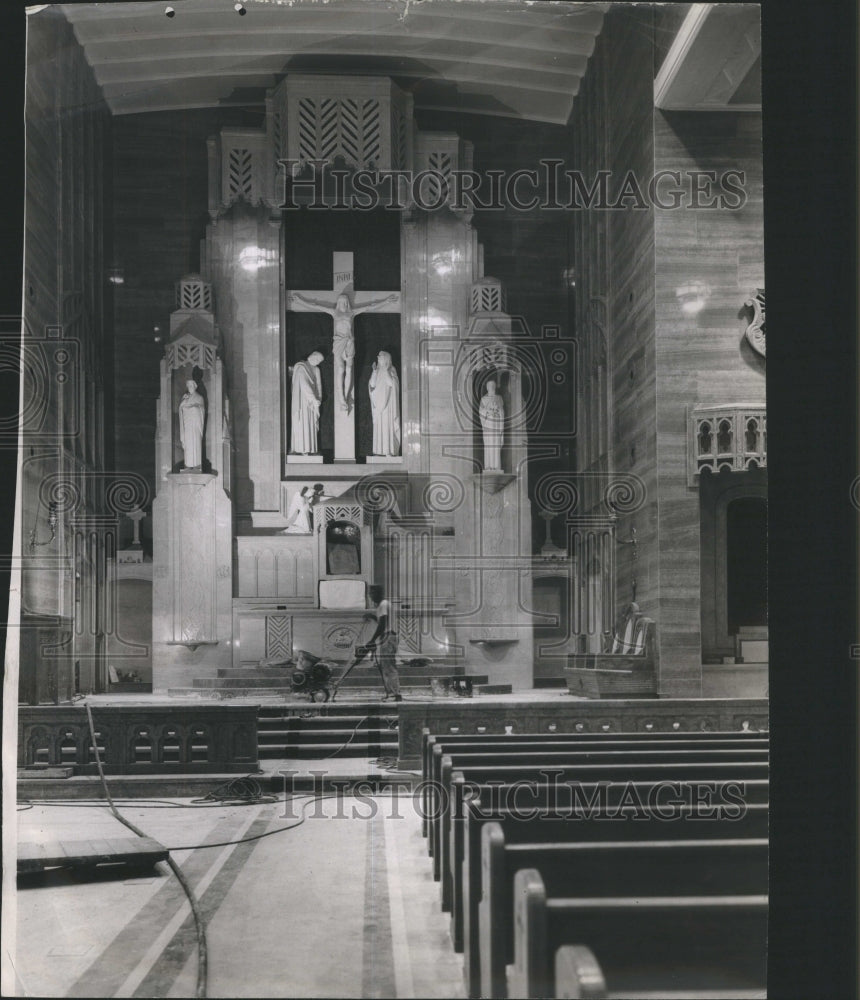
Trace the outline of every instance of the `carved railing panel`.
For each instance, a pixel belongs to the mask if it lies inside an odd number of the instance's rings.
[[[765,468],[767,464],[767,422],[765,406],[732,405],[719,407],[697,408],[690,414],[688,422],[688,485],[697,486],[699,475],[704,471],[715,473],[721,471],[741,472],[751,468]]]
[[[181,721],[177,721],[175,709],[165,706],[112,706],[110,711],[94,711],[95,742],[106,774],[214,772],[246,772],[258,763],[256,706],[183,706]],[[23,706],[19,709],[18,732],[18,767],[38,764],[73,766],[81,775],[98,773],[86,711],[83,706],[71,707]]]

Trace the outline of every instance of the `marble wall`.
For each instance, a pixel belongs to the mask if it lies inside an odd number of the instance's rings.
[[[85,517],[99,508],[103,481],[99,475],[105,464],[104,418],[110,409],[110,379],[104,377],[111,353],[110,287],[105,273],[110,254],[110,232],[105,224],[110,195],[110,117],[92,73],[70,27],[59,12],[46,8],[28,18],[26,108],[26,196],[25,213],[23,393],[24,450],[21,482],[23,568],[20,690],[22,699],[33,703],[69,700],[74,691],[76,658],[80,691],[91,691],[100,683],[93,658],[97,637],[106,625],[98,616],[78,625],[78,639],[70,644],[76,607],[103,608],[104,575],[85,557],[78,567],[80,580],[74,585],[72,516]],[[63,485],[66,503],[59,506],[55,538],[51,540],[48,515],[51,482]],[[28,548],[33,531],[36,547]]]
[[[578,442],[579,469],[635,475],[640,479],[644,503],[618,518],[618,539],[637,538],[635,565],[630,546],[619,547],[616,563],[616,593],[619,607],[631,599],[634,574],[637,600],[645,613],[656,619],[660,658],[660,689],[662,695],[695,696],[701,693],[702,617],[699,492],[687,484],[687,412],[697,405],[764,402],[764,363],[745,343],[743,302],[757,286],[763,287],[760,115],[745,113],[666,113],[652,109],[652,80],[681,11],[628,8],[610,10],[573,110],[570,126],[576,168],[592,178],[598,169],[609,169],[617,183],[631,170],[643,189],[659,170],[681,171],[684,196],[678,208],[662,209],[649,200],[643,207],[575,213],[572,229],[576,252],[577,337],[581,346],[583,411]],[[691,194],[692,173],[733,168],[744,171],[745,201],[740,209],[699,207]],[[586,417],[601,419],[599,370],[603,334],[610,377],[606,438],[584,432]],[[690,285],[703,289],[704,304],[697,313],[686,312],[680,307]]]
[[[711,622],[721,617],[713,602],[724,600],[725,587],[713,589],[714,561],[710,547],[700,556],[700,490],[687,484],[687,412],[695,406],[765,404],[765,362],[751,347],[743,334],[749,320],[743,302],[764,285],[761,116],[755,113],[698,113],[654,111],[655,170],[670,169],[691,176],[695,172],[742,170],[744,201],[738,208],[693,207],[689,204],[655,213],[656,293],[657,416],[661,582],[660,621],[663,637],[661,670],[665,683],[685,691],[693,686],[688,664],[705,652],[730,654],[723,625],[721,639]],[[736,494],[759,495],[766,487],[766,473],[752,472],[731,475]],[[684,312],[683,295],[693,285],[701,295],[702,306],[696,313]],[[706,205],[713,199],[703,196],[699,204]],[[713,543],[725,547],[724,536]],[[702,618],[708,629],[703,637]]]

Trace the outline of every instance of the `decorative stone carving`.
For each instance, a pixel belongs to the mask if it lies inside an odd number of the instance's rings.
[[[353,370],[355,353],[354,316],[367,311],[400,312],[400,292],[354,292],[353,287],[353,253],[345,251],[333,252],[333,283],[331,292],[290,291],[286,293],[287,309],[299,312],[325,312],[333,317],[333,348],[335,399],[334,420],[334,456],[336,461],[355,461],[355,418],[353,392]]]
[[[410,168],[412,164],[412,98],[386,77],[306,76],[291,74],[268,93],[269,137],[275,160],[287,158],[296,161],[327,161],[330,165],[339,157],[355,168],[384,170]]]
[[[200,471],[202,466],[203,438],[205,419],[205,403],[203,398],[197,391],[197,382],[190,378],[186,383],[187,391],[183,396],[178,408],[180,441],[184,455],[184,468],[188,471]]]
[[[266,625],[265,646],[267,659],[280,658],[289,658],[292,654],[292,618],[287,615],[267,615],[265,621]]]
[[[292,389],[291,396],[291,453],[305,455],[318,453],[319,416],[322,399],[322,385],[319,366],[323,359],[321,352],[314,351],[304,360],[290,367]]]
[[[382,350],[373,366],[373,370],[369,380],[369,391],[373,429],[373,454],[383,456],[395,456],[399,454],[401,441],[400,409],[400,385],[396,370],[392,364],[391,354]]]
[[[745,301],[745,306],[753,310],[753,320],[747,327],[745,334],[747,340],[755,351],[763,357],[766,357],[765,310],[765,292],[764,288],[757,288],[755,296]]]
[[[288,525],[283,534],[312,534],[311,509],[314,492],[312,487],[305,486],[294,496],[287,514]]]
[[[501,455],[501,449],[503,441],[505,410],[502,398],[496,391],[496,384],[495,380],[489,380],[486,387],[486,391],[480,402],[479,415],[483,432],[484,460],[484,470],[502,472]]]
[[[333,305],[325,300],[311,298],[295,290],[290,297],[290,308],[294,311],[323,312],[333,317],[333,345],[335,404],[342,410],[350,412],[353,406],[353,363],[355,355],[354,318],[361,313],[378,309],[385,305],[399,301],[399,295],[393,292],[384,298],[353,305],[348,291],[339,292]]]
[[[767,422],[765,406],[733,406],[698,408],[689,416],[688,435],[688,484],[695,486],[702,471],[718,472],[723,469],[738,472],[754,467],[767,467]]]

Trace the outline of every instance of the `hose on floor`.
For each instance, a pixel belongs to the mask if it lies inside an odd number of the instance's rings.
[[[179,882],[189,901],[196,929],[198,948],[198,963],[196,993],[197,998],[207,998],[208,956],[205,922],[195,895],[191,887],[180,868],[168,853],[167,863]],[[102,765],[90,704],[86,702],[86,708],[92,745],[103,790],[111,811],[115,818],[139,837],[146,837],[145,833],[119,813],[110,794]]]

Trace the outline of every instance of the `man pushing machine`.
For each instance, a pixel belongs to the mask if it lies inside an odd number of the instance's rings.
[[[383,598],[382,587],[372,585],[369,589],[370,600],[375,609],[367,616],[377,622],[375,631],[366,644],[355,646],[353,659],[332,688],[332,701],[334,701],[339,688],[353,668],[370,654],[379,669],[385,691],[384,700],[402,701],[398,675],[395,661],[398,645],[397,632],[390,628],[391,611],[389,601]]]

